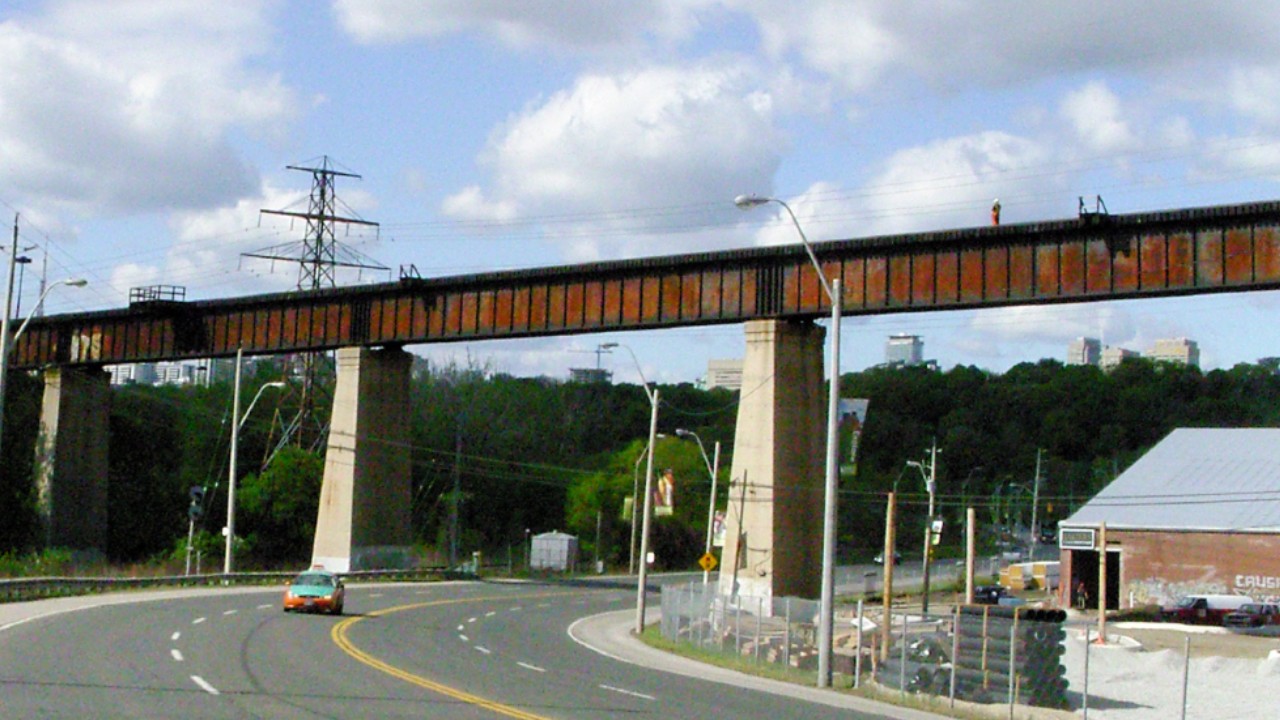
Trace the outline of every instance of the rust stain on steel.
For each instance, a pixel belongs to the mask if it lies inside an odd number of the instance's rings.
[[[241,346],[249,353],[295,352],[358,345],[389,345],[737,322],[763,317],[821,317],[830,311],[829,301],[808,255],[797,245],[430,279],[412,279],[378,285],[183,303],[141,304],[130,308],[35,318],[12,350],[16,368],[230,356]],[[1116,216],[1086,216],[1078,219],[818,243],[813,248],[824,273],[841,277],[845,314],[864,314],[1280,288],[1280,201]]]

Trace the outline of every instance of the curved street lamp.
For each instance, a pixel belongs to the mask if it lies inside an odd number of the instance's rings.
[[[2,445],[6,382],[9,355],[31,320],[46,298],[54,288],[64,285],[72,287],[83,287],[88,284],[88,280],[81,278],[70,278],[57,281],[48,285],[41,294],[34,310],[26,317],[12,337],[9,336],[9,311],[12,301],[14,258],[11,257],[8,291],[4,315],[0,320],[0,445]],[[16,241],[14,250],[16,254]]]
[[[836,539],[838,475],[838,425],[840,338],[840,326],[842,303],[841,284],[838,276],[828,280],[795,214],[787,203],[777,198],[748,195],[740,195],[733,201],[738,208],[746,210],[771,202],[778,204],[786,211],[797,231],[831,305],[831,342],[829,376],[829,397],[827,423],[826,472],[824,502],[823,547],[818,646],[818,688],[831,686],[834,607],[834,571],[836,548]]]
[[[233,545],[235,533],[235,497],[237,476],[238,444],[239,432],[263,393],[268,388],[286,386],[285,381],[274,381],[266,383],[260,387],[245,412],[241,416],[240,409],[240,390],[242,350],[237,350],[235,384],[233,396],[233,407],[228,478],[228,497],[225,550],[224,555],[224,574],[231,574],[233,567]]]
[[[649,455],[649,445],[646,445],[636,459],[633,470],[633,486],[630,531],[629,556],[629,574],[636,573],[636,547],[638,527],[636,520],[639,513],[639,466]],[[657,433],[655,438],[664,438],[665,434]]]
[[[637,635],[643,634],[646,606],[646,590],[650,532],[651,526],[653,474],[654,470],[654,453],[657,436],[657,423],[659,403],[659,392],[656,387],[651,388],[643,373],[642,368],[633,350],[628,345],[611,342],[599,345],[599,349],[604,350],[621,347],[627,350],[636,366],[644,390],[651,404],[651,413],[647,457],[647,462],[640,545],[640,551],[637,590],[637,609],[635,623],[635,631]]]
[[[718,475],[720,456],[720,442],[716,441],[714,445],[714,462],[709,460],[703,444],[700,438],[695,432],[684,429],[676,429],[676,435],[680,437],[692,437],[696,441],[711,478],[711,485],[708,514],[705,549],[705,554],[710,556],[712,546]],[[707,585],[709,581],[709,570],[704,569],[703,585]]]

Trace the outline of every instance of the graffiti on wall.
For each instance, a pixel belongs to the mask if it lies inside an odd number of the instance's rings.
[[[1252,575],[1239,574],[1234,577],[1233,591],[1239,594],[1248,595],[1261,602],[1274,602],[1280,599],[1280,577],[1276,576]]]

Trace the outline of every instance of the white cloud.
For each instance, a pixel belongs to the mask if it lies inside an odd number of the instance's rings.
[[[1027,178],[1052,160],[1052,153],[1038,141],[999,131],[987,132],[945,139],[895,152],[884,162],[882,171],[867,185],[858,201],[866,218],[857,224],[864,234],[887,234],[945,227],[969,227],[988,223],[992,201],[1000,197],[1004,210],[1003,222],[1014,220],[1025,210],[1019,204],[1034,205],[1035,186],[1051,184],[1053,178]]]
[[[1156,12],[1148,3],[1126,0],[1088,8],[1052,3],[973,3],[948,0],[926,3],[903,3],[896,0],[793,0],[784,6],[775,0],[727,0],[727,4],[748,12],[759,25],[766,50],[776,58],[793,57],[856,92],[883,81],[917,79],[939,89],[1017,83],[1031,85],[1044,78],[1119,68],[1139,73],[1158,68],[1200,71],[1227,58],[1248,59],[1274,54],[1279,47],[1280,9],[1242,0],[1215,3],[1211,12],[1192,0],[1162,3]]]
[[[1136,144],[1136,137],[1123,117],[1120,98],[1102,82],[1096,81],[1067,94],[1061,104],[1062,113],[1087,151],[1093,153],[1116,153],[1128,151]]]
[[[1137,330],[1131,314],[1112,302],[1074,305],[1031,305],[997,308],[974,313],[969,329],[978,336],[975,340],[979,345],[1013,342],[1045,343],[1062,346],[1064,353],[1067,344],[1079,337],[1099,338],[1108,345],[1122,345],[1136,340]]]
[[[652,37],[669,40],[685,37],[696,28],[694,12],[699,6],[710,4],[708,0],[638,0],[622,3],[604,3],[597,0],[572,0],[509,2],[497,0],[334,0],[333,6],[341,27],[363,43],[398,42],[416,38],[432,38],[454,33],[476,33],[490,36],[514,47],[567,48],[597,48],[612,45],[627,45]]]
[[[445,202],[445,210],[460,219],[508,220],[514,207],[523,218],[548,218],[547,233],[578,245],[578,257],[617,255],[594,239],[617,233],[640,236],[654,231],[689,232],[734,213],[730,200],[745,187],[768,188],[786,143],[774,125],[772,97],[755,83],[747,67],[707,65],[690,69],[662,67],[626,74],[584,76],[569,90],[557,94],[508,122],[494,136],[481,162],[493,172],[488,189],[465,188]],[[643,208],[666,208],[674,211],[650,211]]]
[[[235,130],[272,133],[290,116],[291,96],[275,76],[251,69],[251,57],[263,50],[267,33],[262,3],[243,2],[224,7],[190,0],[170,2],[139,0],[106,4],[82,1],[52,3],[46,15],[0,23],[0,63],[6,70],[0,78],[0,181],[21,195],[28,204],[50,203],[87,212],[130,212],[211,205],[253,191],[254,175],[231,145],[227,135]]]

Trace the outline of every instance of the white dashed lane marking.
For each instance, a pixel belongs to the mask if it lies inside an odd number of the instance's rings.
[[[526,669],[536,672],[545,674],[546,670],[540,667],[523,662],[517,662],[517,665]]]
[[[195,619],[194,619],[192,623],[193,625],[197,625],[205,622],[207,618],[203,617],[199,617]]]
[[[234,609],[230,610],[228,610],[221,613],[225,616],[227,616],[234,615],[238,613],[238,610]]]
[[[191,680],[207,693],[214,695],[218,695],[220,694],[218,690],[199,676],[194,675],[190,676]]]
[[[620,694],[652,701],[656,699],[655,697],[641,693],[602,684],[598,686],[602,689]]]
[[[487,655],[492,654],[490,650],[482,646],[475,646],[475,650],[482,653]]]
[[[182,654],[179,650],[175,648],[170,651],[172,657],[174,661],[178,662],[182,662],[184,658]]]
[[[175,642],[181,637],[181,633],[179,632],[174,632],[171,636],[171,641]]]

